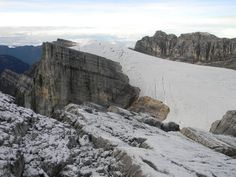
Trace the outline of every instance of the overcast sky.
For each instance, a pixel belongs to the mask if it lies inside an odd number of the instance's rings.
[[[181,33],[200,31],[205,32],[209,32],[221,37],[236,37],[236,0],[148,0],[81,0],[0,0],[0,43],[5,43],[10,45],[33,44],[37,44],[47,40],[53,40],[59,37],[75,40],[85,39],[86,40],[92,39],[105,40],[124,45],[132,46],[135,41],[145,35],[153,35],[156,30],[161,30],[179,35]]]

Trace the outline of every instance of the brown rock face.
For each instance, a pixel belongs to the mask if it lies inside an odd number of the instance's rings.
[[[115,105],[125,108],[129,106],[139,95],[139,89],[129,85],[129,80],[127,76],[122,73],[121,66],[120,64],[98,56],[74,50],[67,47],[65,47],[71,44],[66,41],[66,45],[62,45],[64,41],[59,40],[59,42],[49,43],[44,43],[42,49],[43,49],[41,61],[38,65],[34,80],[33,94],[35,98],[33,107],[35,111],[45,115],[50,115],[54,110],[59,109],[70,103],[76,103],[76,104],[89,101],[90,102],[94,102],[104,106]]]
[[[219,38],[211,34],[198,32],[194,33],[182,34],[178,37],[172,34],[167,34],[161,31],[157,31],[153,37],[149,37],[147,36],[138,41],[135,46],[135,50],[140,52],[159,57],[164,58],[170,58],[170,59],[183,61],[191,63],[205,64],[209,65],[229,68],[236,69],[236,38],[232,39],[223,38]]]
[[[235,110],[233,111],[227,111],[227,112],[223,117],[221,120],[218,120],[214,122],[211,126],[210,131],[211,132],[215,134],[219,134],[230,135],[236,137],[236,112]]]
[[[133,103],[129,109],[131,111],[138,112],[147,113],[156,118],[160,120],[161,121],[165,120],[167,116],[170,111],[169,107],[160,101],[153,99],[149,97],[145,96],[146,97],[141,97],[136,101]]]

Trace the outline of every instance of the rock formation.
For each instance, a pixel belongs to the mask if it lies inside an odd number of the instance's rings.
[[[219,134],[230,135],[236,137],[236,111],[234,110],[230,111],[227,111],[226,113],[221,120],[218,120],[213,123],[210,129],[210,133],[211,132],[215,134]]]
[[[216,151],[232,157],[235,158],[236,158],[236,138],[235,138],[228,136],[219,135],[215,135],[211,133],[196,129],[188,127],[189,128],[182,128],[181,131],[182,134],[196,142],[201,144]]]
[[[16,86],[19,79],[20,75],[10,70],[6,69],[5,69],[0,76],[0,90],[5,93],[13,96],[16,96],[17,91],[17,87]]]
[[[58,42],[50,43],[44,43],[42,47],[42,56],[37,68],[34,78],[34,84],[33,88],[34,102],[33,108],[35,111],[45,115],[50,115],[54,110],[59,109],[70,103],[80,103],[88,101],[97,103],[105,106],[116,105],[126,108],[134,101],[135,101],[139,94],[139,89],[129,85],[129,80],[127,76],[122,73],[121,66],[120,64],[104,58],[95,55],[74,50],[67,47],[74,44],[67,41],[59,40]]]
[[[135,50],[140,52],[159,57],[164,58],[168,58],[173,60],[177,60],[192,63],[204,64],[229,68],[236,69],[236,38],[231,39],[223,38],[219,38],[211,34],[199,32],[193,33],[182,34],[178,37],[173,34],[167,34],[161,31],[157,31],[152,38],[147,36],[138,41],[135,46]]]
[[[130,112],[119,107],[119,114],[104,111],[100,112],[101,106],[94,104],[79,105],[71,104],[67,105],[64,109],[56,111],[53,118],[46,117],[35,113],[31,110],[16,106],[12,97],[0,93],[0,177],[7,177],[76,177],[81,176],[86,177],[99,176],[108,177],[112,176],[116,177],[120,176],[151,177],[163,176],[170,177],[174,176],[179,177],[187,176],[191,177],[207,176],[211,177],[218,176],[236,177],[236,160],[223,154],[219,153],[192,141],[182,135],[178,132],[167,133],[156,127],[145,124],[143,120],[150,119],[154,119],[146,114]]]
[[[0,90],[5,93],[14,96],[16,99],[16,103],[21,106],[28,107],[26,108],[31,108],[32,104],[32,93],[31,91],[33,82],[31,78],[26,75],[22,74],[21,75],[14,72],[10,70],[6,69],[0,76]]]
[[[165,120],[167,116],[170,111],[169,107],[162,102],[146,96],[145,97],[141,97],[133,103],[129,109],[130,110],[135,112],[139,112],[148,113],[152,116],[156,118],[161,121]]]

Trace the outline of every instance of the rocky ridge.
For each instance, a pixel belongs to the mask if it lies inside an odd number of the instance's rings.
[[[173,60],[177,60],[191,63],[204,64],[212,66],[216,66],[234,69],[236,69],[236,38],[231,39],[225,38],[219,38],[216,36],[208,33],[198,32],[192,33],[182,34],[178,37],[173,34],[167,34],[162,31],[158,31],[151,37],[146,36],[137,42],[135,46],[135,50],[143,53],[155,56],[162,58],[167,58]]]
[[[163,131],[157,127],[144,123],[148,119],[154,119],[146,114],[131,112],[117,107],[119,114],[117,113],[104,111],[105,108],[94,103],[81,105],[70,104],[62,110],[55,112],[54,119],[37,114],[28,109],[16,106],[12,97],[0,93],[0,176],[25,177],[68,177],[87,176],[93,177],[98,176],[104,177],[112,176],[116,177],[121,176],[152,177],[161,176],[165,177],[172,176],[180,177],[185,176],[192,177],[209,176],[207,177],[223,176],[234,177],[236,174],[236,160],[191,141],[187,138],[178,132],[167,132]]]

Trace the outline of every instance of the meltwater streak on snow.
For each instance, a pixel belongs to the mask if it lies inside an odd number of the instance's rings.
[[[189,126],[198,128],[208,130],[214,121],[222,118],[226,111],[229,110],[236,109],[236,72],[232,70],[227,69],[196,65],[172,61],[162,59],[143,54],[132,50],[107,43],[95,41],[90,41],[71,48],[95,54],[119,62],[122,66],[123,72],[129,76],[131,85],[138,86],[141,90],[141,97],[146,95],[162,101],[170,107],[170,113],[168,116],[167,121],[174,121],[178,123],[183,127]]]

